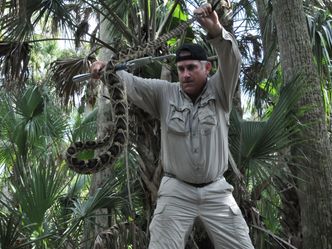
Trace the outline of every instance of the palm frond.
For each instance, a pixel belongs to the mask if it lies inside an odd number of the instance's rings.
[[[108,17],[108,19],[114,28],[124,36],[130,43],[138,45],[139,44],[139,40],[137,38],[134,30],[129,29],[125,21],[127,19],[124,15],[129,14],[129,15],[133,14],[125,10],[128,9],[132,9],[131,5],[134,3],[130,2],[132,3],[121,1],[114,1],[111,5],[111,6],[103,1],[101,1],[102,7],[106,9],[107,11],[105,17]]]
[[[131,223],[136,222],[137,226],[140,226],[145,223],[146,214],[144,208],[142,208],[144,198],[143,197],[144,194],[142,184],[139,179],[137,165],[134,160],[133,155],[129,152],[129,175],[128,177],[123,158],[120,159],[114,166],[112,172],[112,176],[96,190],[94,194],[83,200],[79,199],[72,200],[73,205],[69,208],[72,212],[72,217],[67,222],[67,227],[65,236],[70,236],[70,234],[74,233],[84,224],[93,223],[97,215],[103,215],[95,213],[100,209],[105,208],[110,210],[116,222],[120,224],[125,220]],[[126,238],[133,235],[133,231],[130,229],[126,229]],[[130,191],[128,188],[127,181],[129,180]],[[125,234],[121,234],[118,239],[122,238]],[[136,227],[141,231],[143,228]]]
[[[117,194],[117,190],[118,190],[121,183],[118,179],[114,178],[110,178],[110,179],[97,189],[95,193],[87,198],[86,200],[73,200],[73,207],[70,208],[73,215],[71,219],[67,221],[68,227],[65,233],[65,236],[69,236],[70,234],[74,232],[85,222],[89,222],[90,219],[96,216],[96,210],[103,208],[112,208],[114,211],[117,207],[121,207],[125,201],[122,197]]]
[[[13,155],[15,155],[16,154],[12,151],[15,151],[15,144],[13,139],[14,137],[13,124],[17,123],[16,122],[16,117],[12,103],[11,98],[6,94],[1,92],[0,97],[0,114],[2,118],[0,120],[0,138],[1,136],[0,145],[0,164],[9,165],[14,161]]]
[[[28,75],[28,64],[30,56],[31,47],[28,43],[12,42],[0,42],[0,65],[2,65],[1,74],[5,76],[4,85],[5,89],[10,90],[16,90],[21,88]]]
[[[281,179],[285,182],[290,180],[292,176],[289,170],[285,168],[286,164],[281,158],[285,160],[283,152],[292,144],[300,142],[293,139],[294,135],[301,129],[300,126],[295,118],[294,107],[301,96],[303,92],[302,83],[302,78],[298,77],[290,83],[282,88],[277,102],[265,121],[248,121],[244,120],[234,112],[231,113],[231,122],[229,138],[230,146],[230,150],[240,170],[245,177],[245,188],[250,194],[249,200],[255,207],[259,208],[260,222],[255,223],[255,219],[249,223],[253,229],[253,234],[262,244],[269,243],[273,244],[274,248],[288,248],[288,243],[278,236],[281,228],[280,221],[280,196],[276,195],[279,190],[275,183],[276,178]],[[273,224],[269,223],[273,220]],[[293,184],[289,182],[286,184]],[[256,216],[249,216],[251,218]]]
[[[0,214],[0,244],[1,248],[17,248],[17,246],[22,242],[19,240],[23,240],[20,233],[20,226],[21,220],[13,214],[6,216],[2,214]]]
[[[27,239],[23,233],[24,229],[22,225],[22,214],[13,206],[15,206],[11,199],[7,197],[4,193],[0,193],[0,205],[1,209],[0,214],[0,248],[18,248],[21,242],[26,242]]]
[[[26,91],[21,95],[20,95],[14,100],[15,112],[17,116],[16,122],[14,128],[15,129],[14,140],[21,152],[28,150],[28,144],[33,145],[35,142],[35,145],[41,142],[45,145],[46,140],[44,139],[47,137],[51,139],[61,137],[62,134],[67,124],[64,116],[47,100],[48,97],[42,93],[42,89],[37,86],[33,87],[28,87]]]
[[[8,14],[4,15],[0,22],[0,27],[1,25],[3,31],[0,37],[4,39],[9,41],[13,40],[26,41],[31,37],[36,26],[37,25],[41,24],[42,20],[46,24],[49,20],[50,17],[56,17],[60,24],[56,26],[68,26],[72,28],[73,24],[71,20],[75,20],[68,9],[67,3],[63,1],[41,0],[35,0],[33,1],[22,2],[17,3],[12,1],[8,1],[7,10]]]
[[[301,93],[299,85],[300,79],[296,79],[292,83],[285,86],[281,93],[279,100],[274,109],[270,117],[267,121],[259,122],[247,121],[243,120],[234,112],[232,113],[231,118],[232,124],[230,128],[230,137],[231,151],[237,164],[242,168],[254,167],[254,165],[261,166],[271,166],[276,165],[277,156],[277,152],[295,142],[290,139],[298,129],[297,125],[292,114],[292,108],[298,99]]]
[[[40,159],[40,164],[34,166],[25,164],[20,161],[17,162],[17,165],[20,169],[19,181],[13,183],[14,193],[15,198],[18,202],[28,220],[28,224],[36,224],[37,227],[43,224],[47,210],[54,204],[56,199],[60,196],[61,192],[65,188],[64,179],[66,179],[65,171],[60,168],[53,165],[51,160]]]
[[[88,72],[92,62],[95,61],[95,57],[91,56],[86,56],[88,57],[79,58],[63,59],[59,59],[53,62],[50,66],[49,73],[55,85],[58,94],[63,101],[63,105],[67,105],[71,97],[74,98],[74,96],[82,94],[82,85],[72,80],[74,76],[84,73]],[[72,102],[75,103],[75,101]]]
[[[320,74],[327,78],[329,82],[331,82],[331,78],[329,73],[328,66],[331,66],[332,46],[332,14],[327,14],[325,9],[319,8],[319,5],[314,8],[307,9],[307,24],[311,40],[312,47],[313,51],[318,63],[317,64]]]

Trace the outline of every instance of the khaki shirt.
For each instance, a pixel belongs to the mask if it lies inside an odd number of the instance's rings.
[[[179,83],[171,83],[165,80],[153,79],[144,79],[123,71],[116,72],[124,81],[126,86],[129,99],[136,105],[149,113],[155,117],[159,118],[161,123],[161,158],[164,171],[175,175],[178,179],[193,183],[204,183],[216,180],[221,177],[228,167],[228,139],[229,117],[232,102],[232,98],[235,91],[239,75],[241,62],[240,55],[236,42],[232,35],[223,29],[223,33],[219,37],[209,40],[217,53],[219,66],[217,72],[209,79],[201,95],[197,98],[195,103],[182,91]]]

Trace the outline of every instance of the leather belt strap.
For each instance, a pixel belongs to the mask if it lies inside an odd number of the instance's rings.
[[[174,178],[178,180],[183,182],[184,183],[197,188],[201,188],[206,186],[214,182],[212,181],[205,183],[192,183],[185,181],[182,180],[177,178],[174,174],[166,172],[165,171],[164,176],[166,176],[172,178]]]

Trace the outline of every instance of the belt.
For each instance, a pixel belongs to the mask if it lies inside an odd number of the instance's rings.
[[[214,182],[212,181],[205,183],[192,183],[182,180],[178,179],[175,175],[171,173],[165,172],[164,175],[165,176],[172,178],[174,178],[178,180],[183,182],[184,183],[197,188],[201,188],[206,186]]]

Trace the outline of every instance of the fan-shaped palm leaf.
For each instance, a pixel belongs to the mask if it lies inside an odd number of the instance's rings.
[[[118,193],[121,183],[119,179],[114,178],[110,178],[109,181],[105,182],[100,188],[98,188],[94,194],[90,196],[85,200],[73,200],[73,206],[71,209],[73,214],[72,218],[68,222],[69,225],[66,234],[68,235],[78,229],[83,222],[87,222],[96,215],[95,211],[101,208],[109,208],[115,210],[121,208],[126,201],[125,198],[121,197]]]
[[[82,73],[86,73],[89,69],[91,65],[91,63],[95,61],[95,58],[92,56],[81,58],[75,58],[59,59],[53,62],[50,66],[49,70],[51,75],[52,81],[55,85],[58,94],[63,100],[65,105],[67,105],[70,98],[71,97],[82,94],[82,88],[83,88],[81,84],[73,81],[73,77],[77,75]]]
[[[271,169],[270,173],[277,172],[275,169],[279,151],[295,142],[291,138],[298,129],[299,127],[294,118],[293,112],[292,108],[298,99],[301,93],[300,82],[299,78],[292,83],[285,86],[281,93],[279,100],[273,110],[270,117],[267,121],[261,121],[259,122],[242,120],[234,111],[231,117],[232,124],[230,127],[230,137],[231,151],[237,164],[238,164],[242,172],[246,170],[252,171],[256,169],[264,175]]]
[[[21,1],[17,2],[13,1],[4,1],[2,7],[5,7],[7,11],[5,13],[1,19],[0,24],[1,29],[2,27],[2,32],[0,36],[3,40],[9,41],[12,40],[27,41],[32,35],[35,27],[42,21],[45,23],[47,23],[50,17],[56,17],[52,20],[58,20],[59,24],[55,26],[67,26],[72,27],[74,19],[70,13],[71,8],[74,7],[69,3],[75,1],[63,1],[41,0],[33,0],[31,1]]]
[[[40,87],[30,87],[20,96],[13,100],[13,104],[16,117],[15,123],[12,124],[15,131],[11,134],[14,136],[13,142],[14,141],[18,148],[18,154],[26,158],[29,147],[28,145],[39,144],[39,145],[44,144],[44,148],[48,146],[48,141],[45,137],[49,139],[60,139],[66,127],[66,120],[57,109],[57,108],[47,101],[47,96],[42,94]]]
[[[1,100],[0,109],[2,116],[0,124],[1,128],[1,134],[4,139],[1,140],[1,150],[0,155],[2,155],[3,160],[7,161],[9,165],[13,165],[16,159],[14,155],[17,155],[18,157],[27,158],[29,149],[35,148],[33,149],[39,148],[40,154],[35,149],[33,156],[35,158],[45,153],[45,150],[52,148],[50,147],[56,148],[57,143],[63,136],[67,125],[65,117],[61,113],[61,112],[48,101],[48,97],[43,93],[39,87],[29,87],[21,96],[21,94],[17,97],[5,95],[0,96]]]
[[[277,235],[280,227],[278,215],[276,213],[280,211],[280,199],[276,194],[278,191],[273,179],[282,179],[287,185],[293,185],[289,180],[292,176],[289,170],[285,169],[285,164],[283,164],[280,155],[283,155],[282,151],[292,144],[299,142],[293,139],[293,135],[300,129],[300,125],[296,120],[293,111],[293,107],[300,97],[302,93],[301,84],[301,78],[299,77],[282,89],[279,99],[266,121],[248,121],[244,120],[233,111],[231,115],[230,137],[230,150],[240,170],[244,176],[247,191],[250,192],[251,197],[247,196],[253,205],[260,208],[261,219],[272,219],[275,223],[266,222],[264,228],[261,223],[255,224],[255,219],[251,222],[256,226],[262,226],[255,232],[271,230],[264,236],[272,237],[275,243],[288,244],[277,236],[270,236],[273,232]],[[249,213],[254,211],[249,207]],[[269,193],[275,193],[270,196]],[[271,216],[271,210],[274,214]],[[262,235],[259,235],[260,240]],[[250,217],[251,219],[256,216]]]
[[[45,213],[55,202],[55,201],[60,195],[66,185],[63,180],[66,179],[65,171],[58,167],[57,167],[49,161],[40,160],[40,164],[34,166],[18,163],[21,172],[18,183],[14,183],[14,196],[20,205],[30,224],[36,224],[38,226],[42,225],[45,219]]]

